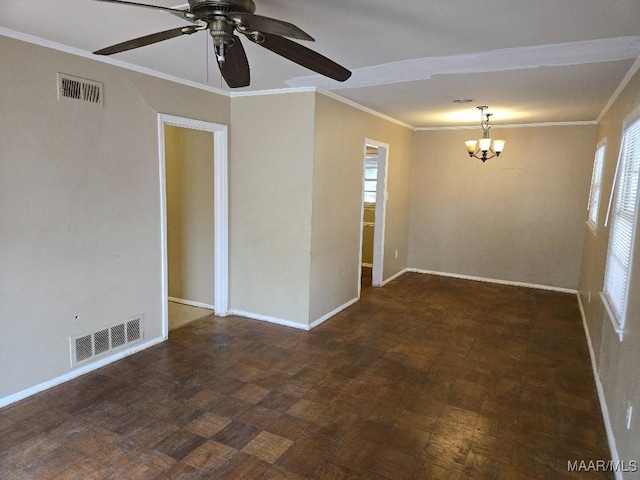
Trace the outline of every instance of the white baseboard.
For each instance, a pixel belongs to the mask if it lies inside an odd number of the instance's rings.
[[[434,275],[483,282],[522,287],[567,293],[576,294],[578,290],[558,287],[527,283],[481,277],[433,271],[413,268],[407,268],[405,271],[417,273]]]
[[[309,326],[309,330],[310,330],[316,327],[342,311],[359,301],[359,297],[356,297],[323,316],[313,322]]]
[[[308,331],[310,326],[300,323],[260,314],[239,310],[233,310],[229,310],[229,315],[235,315],[245,317],[251,319],[258,320],[280,325]]]
[[[390,277],[385,280],[383,280],[382,286],[384,286],[396,279],[398,278],[405,273],[406,273],[411,270],[407,268],[405,268],[394,275]]]
[[[583,305],[581,297],[578,291],[577,295],[579,307],[581,314],[585,334],[591,359],[592,369],[599,399],[602,414],[612,459],[615,465],[619,465],[619,455],[617,449],[615,438],[602,385],[599,376],[595,354],[586,318],[586,314]],[[616,480],[624,480],[621,471],[615,470]]]
[[[24,390],[0,399],[0,408],[4,407],[29,397],[38,393],[76,378],[91,372],[123,358],[139,352],[153,346],[167,339],[160,337],[121,351],[92,363],[83,366],[65,374]]]
[[[174,297],[168,297],[168,301],[174,303],[206,309],[215,311],[215,309],[214,305],[198,302],[182,299]]]

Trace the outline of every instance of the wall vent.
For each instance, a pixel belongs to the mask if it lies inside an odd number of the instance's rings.
[[[124,322],[104,327],[94,332],[70,338],[71,354],[71,365],[75,366],[138,342],[143,339],[143,315],[138,315]]]
[[[58,93],[58,101],[64,101],[83,102],[89,104],[103,107],[103,83],[81,78],[61,73],[57,73]]]

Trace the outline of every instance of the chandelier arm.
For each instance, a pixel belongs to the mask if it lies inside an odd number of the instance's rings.
[[[495,157],[499,157],[500,153],[495,152],[492,147],[488,150],[483,152],[482,150],[478,149],[473,153],[469,153],[469,156],[484,161],[491,159]],[[490,156],[486,156],[489,151],[491,154]],[[481,154],[483,155],[478,155]]]

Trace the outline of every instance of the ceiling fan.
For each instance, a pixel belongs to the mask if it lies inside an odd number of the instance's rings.
[[[193,24],[148,35],[120,43],[94,52],[99,55],[109,55],[130,50],[184,35],[190,35],[207,29],[212,37],[216,57],[221,73],[230,88],[244,87],[250,85],[250,70],[247,57],[239,37],[235,33],[240,33],[253,42],[304,67],[341,82],[346,80],[352,75],[349,70],[326,57],[289,39],[314,41],[313,37],[291,23],[255,14],[256,5],[252,0],[188,0],[189,8],[184,10],[122,0],[95,0],[110,3],[129,5],[164,11],[183,18]]]

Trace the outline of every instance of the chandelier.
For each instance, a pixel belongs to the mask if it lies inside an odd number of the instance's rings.
[[[478,106],[481,116],[481,127],[483,131],[482,139],[474,140],[470,140],[465,142],[468,152],[470,157],[474,157],[481,160],[483,163],[489,159],[500,156],[504,148],[505,140],[493,140],[490,138],[489,131],[491,127],[490,122],[491,113],[483,113],[489,106]]]

